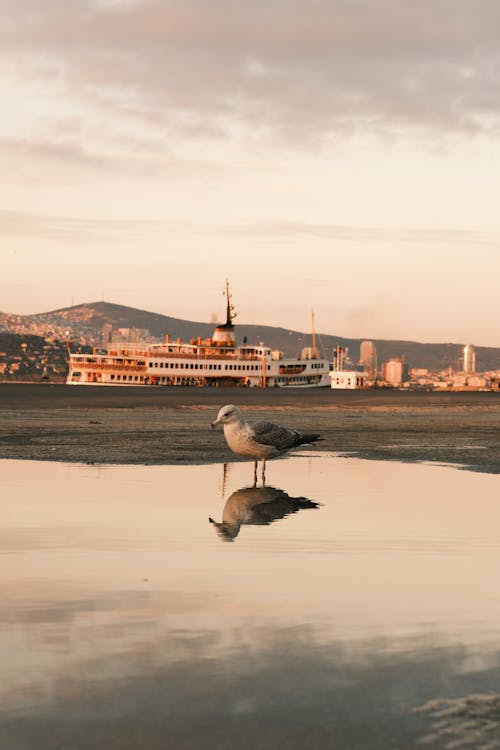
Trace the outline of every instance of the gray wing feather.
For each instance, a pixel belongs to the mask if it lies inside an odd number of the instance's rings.
[[[267,422],[259,422],[251,425],[251,434],[256,443],[275,447],[279,450],[286,450],[298,444],[302,436],[300,432]]]

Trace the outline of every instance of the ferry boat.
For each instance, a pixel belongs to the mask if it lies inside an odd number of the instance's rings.
[[[71,352],[69,348],[69,370],[66,384],[73,385],[156,386],[224,386],[228,385],[251,387],[295,387],[305,388],[330,386],[328,359],[318,358],[313,325],[313,346],[305,349],[297,359],[284,358],[281,352],[274,350],[262,344],[237,346],[233,321],[236,315],[232,304],[228,281],[226,284],[226,322],[216,327],[211,338],[203,340],[199,338],[188,343],[172,341],[167,334],[164,342],[157,344],[135,343],[109,343],[106,348],[94,348],[92,353]]]

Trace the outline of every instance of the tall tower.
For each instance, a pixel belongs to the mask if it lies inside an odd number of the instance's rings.
[[[377,354],[374,342],[370,341],[363,341],[360,346],[360,354],[359,361],[363,366],[370,380],[375,380],[377,373]]]
[[[467,344],[463,350],[463,369],[464,373],[474,373],[476,370],[476,353],[473,345]]]
[[[105,349],[112,340],[112,323],[104,323],[102,327],[102,345]]]

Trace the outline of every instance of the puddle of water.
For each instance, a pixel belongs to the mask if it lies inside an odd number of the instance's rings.
[[[308,453],[267,464],[267,487],[251,488],[252,464],[217,466],[99,466],[1,461],[3,496],[0,513],[0,576],[3,595],[0,607],[0,731],[8,748],[53,749],[55,735],[61,747],[87,748],[90,731],[94,747],[121,748],[344,748],[412,748],[425,739],[428,747],[446,747],[453,737],[465,747],[500,747],[498,680],[500,673],[500,599],[497,582],[500,559],[500,477],[443,467],[377,462]],[[477,709],[465,723],[463,707],[471,694],[486,715],[472,731]]]

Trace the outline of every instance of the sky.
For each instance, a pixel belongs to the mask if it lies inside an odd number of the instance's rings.
[[[229,277],[238,321],[309,331],[313,308],[318,331],[348,337],[398,339],[500,346],[498,315],[500,252],[499,172],[500,168],[500,4],[495,0],[144,0],[0,0],[0,311],[23,314],[43,312],[80,303],[104,300],[190,320],[209,321],[224,314],[223,286]]]

